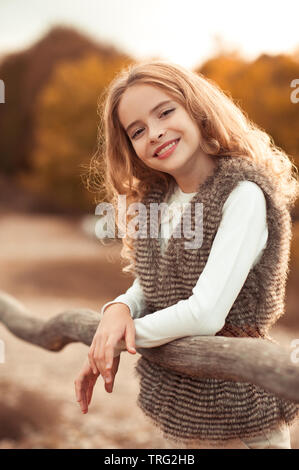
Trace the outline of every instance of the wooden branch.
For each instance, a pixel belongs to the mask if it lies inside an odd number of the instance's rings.
[[[180,339],[155,348],[138,348],[137,351],[147,359],[176,372],[200,378],[207,378],[211,377],[226,380],[252,383],[285,399],[299,403],[299,364],[292,363],[290,352],[278,345],[262,339],[250,338],[236,338],[216,336],[194,336]],[[48,320],[33,317],[20,302],[7,294],[0,292],[0,321],[16,336],[28,342],[52,351],[58,351],[68,344],[74,342],[80,342],[90,346],[99,322],[99,313],[88,309],[72,309],[61,313]]]
[[[27,309],[18,301],[13,297],[5,293],[0,291],[0,322],[4,324],[14,335],[28,342],[52,351],[59,351],[68,344],[74,342],[81,342],[87,345],[91,344],[94,335],[99,322],[99,313],[88,309],[71,309],[60,313],[48,320],[41,318],[33,317]]]

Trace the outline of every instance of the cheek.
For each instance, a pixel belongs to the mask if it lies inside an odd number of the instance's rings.
[[[197,148],[200,144],[201,143],[199,130],[196,128],[195,130],[193,127],[193,129],[189,131],[189,137],[190,141],[195,148]]]
[[[144,144],[140,142],[138,142],[133,146],[136,153],[138,157],[142,159],[143,160],[146,156],[146,148]]]

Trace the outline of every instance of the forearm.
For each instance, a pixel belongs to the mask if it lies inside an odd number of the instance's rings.
[[[102,316],[104,312],[109,306],[113,304],[122,303],[126,305],[129,309],[132,318],[138,318],[145,308],[145,302],[142,289],[137,278],[136,278],[133,283],[125,293],[120,295],[113,300],[108,302],[104,304],[100,312]]]

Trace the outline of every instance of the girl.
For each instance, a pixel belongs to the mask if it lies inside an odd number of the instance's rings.
[[[125,231],[121,256],[129,263],[122,271],[134,273],[135,281],[128,291],[102,307],[100,323],[89,350],[88,358],[75,382],[77,399],[83,413],[87,412],[96,378],[102,374],[107,392],[112,392],[122,350],[136,353],[135,347],[154,347],[185,336],[200,335],[253,336],[267,339],[269,329],[284,312],[285,287],[288,270],[291,229],[290,211],[298,195],[298,179],[292,172],[295,167],[287,155],[273,144],[269,136],[250,121],[235,103],[210,80],[171,62],[155,60],[128,66],[110,84],[103,111],[105,143],[104,147],[105,183],[108,196],[117,211],[117,195],[125,195],[127,204],[142,202],[147,211],[141,212],[139,230],[136,236]],[[252,384],[191,377],[167,370],[142,357],[138,360],[136,371],[140,379],[139,406],[163,432],[170,446],[193,448],[225,447],[230,448],[290,448],[289,424],[298,416],[298,406],[277,397]],[[186,201],[191,203],[190,221],[191,231],[197,236],[201,228],[200,243],[187,245],[189,237],[182,230]],[[176,202],[181,210],[164,211],[157,222],[150,216],[152,203],[158,204]],[[126,216],[126,225],[132,218],[131,211]],[[171,234],[164,227],[172,225]]]

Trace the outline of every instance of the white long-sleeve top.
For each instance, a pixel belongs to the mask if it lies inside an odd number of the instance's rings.
[[[136,347],[148,348],[158,346],[182,337],[197,335],[214,335],[224,327],[225,320],[245,281],[251,268],[258,262],[267,243],[268,231],[266,216],[266,201],[262,189],[255,183],[247,180],[239,182],[235,189],[231,192],[223,206],[222,213],[222,218],[212,245],[206,265],[193,289],[190,297],[168,307],[139,318],[146,306],[141,286],[137,277],[128,290],[103,306],[101,310],[101,316],[108,305],[121,302],[128,306],[134,321],[136,333],[135,339]],[[176,190],[168,202],[184,203],[189,202],[196,193],[183,193],[178,185]],[[165,250],[171,231],[167,229],[168,219],[162,219],[160,237],[161,249]],[[181,216],[177,210],[173,218],[173,228]]]

